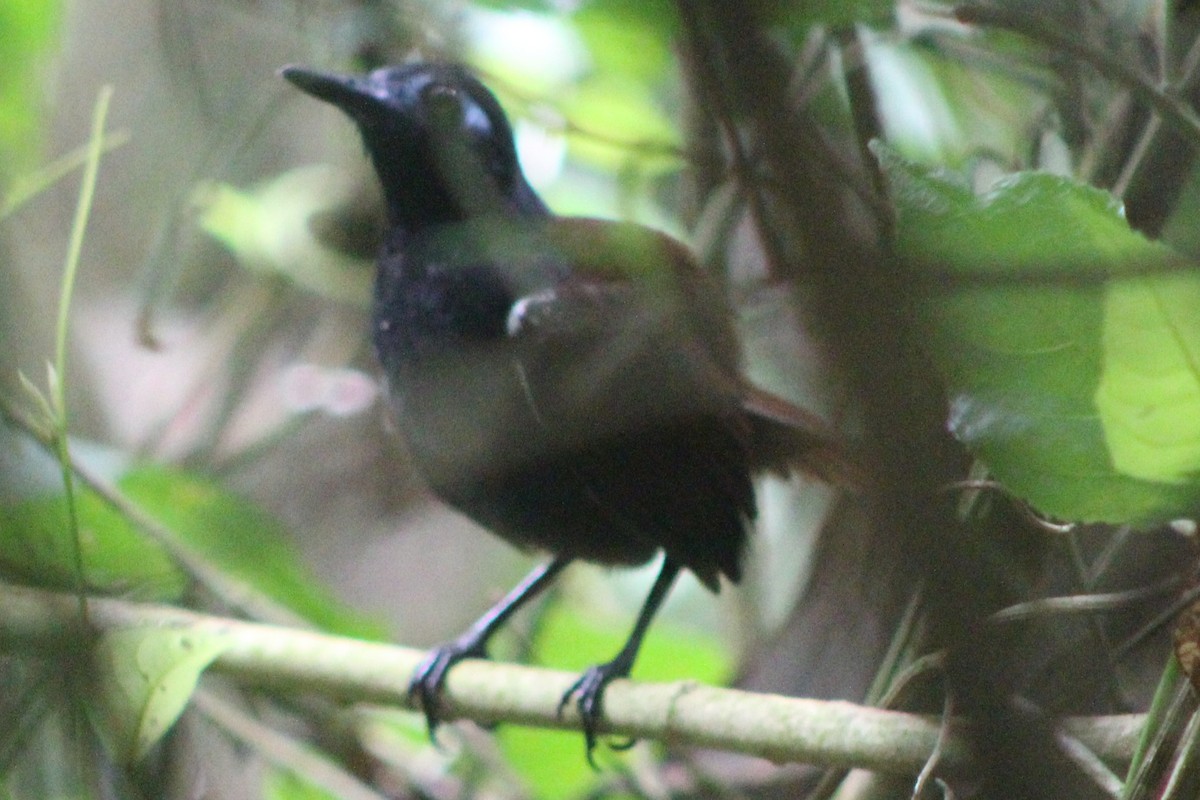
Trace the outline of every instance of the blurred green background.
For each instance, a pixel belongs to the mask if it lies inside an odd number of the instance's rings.
[[[45,364],[54,357],[55,313],[93,107],[102,85],[114,89],[75,299],[65,377],[72,438],[87,465],[176,534],[181,548],[238,584],[252,586],[272,618],[426,647],[456,634],[511,585],[537,557],[516,552],[437,503],[412,472],[390,427],[366,339],[371,259],[379,229],[378,197],[355,130],[335,112],[296,93],[275,74],[285,63],[354,72],[416,57],[468,63],[495,90],[514,122],[521,159],[535,188],[560,213],[634,220],[682,237],[718,273],[738,310],[749,375],[855,434],[857,407],[827,369],[828,342],[810,325],[803,289],[786,280],[772,260],[770,176],[738,176],[729,130],[698,98],[702,79],[673,5],[665,0],[6,0],[0,4],[0,390],[13,409],[37,406],[21,379],[44,388]],[[948,5],[768,1],[753,5],[791,66],[790,100],[821,121],[829,153],[847,165],[846,195],[862,194],[858,181],[886,180],[897,251],[927,277],[916,322],[927,332],[931,367],[946,388],[950,428],[1017,495],[1054,518],[1151,525],[1188,516],[1197,508],[1200,334],[1188,301],[1200,295],[1184,266],[1196,255],[1193,145],[1161,139],[1135,87],[1089,68],[1089,59],[1109,58],[1187,98],[1195,20],[1160,4],[1017,3],[996,6],[1046,32],[1070,31],[1086,52],[1064,55],[1047,36],[1023,37],[952,20]],[[760,518],[746,589],[711,596],[689,577],[676,588],[634,676],[645,679],[691,679],[862,700],[902,607],[872,608],[869,554],[854,530],[867,524],[848,500],[816,482],[763,479]],[[302,708],[282,716],[296,737],[326,745],[384,789],[405,796],[665,796],[676,789],[659,747],[606,755],[617,767],[597,776],[580,758],[578,737],[502,727],[492,745],[469,731],[436,751],[412,714],[357,720],[322,743]],[[548,603],[524,618],[495,655],[575,669],[608,657],[623,640],[655,568],[618,573],[574,566]],[[71,588],[76,577],[54,458],[10,426],[0,426],[0,568],[9,580]],[[136,776],[115,796],[324,797],[311,783],[214,737],[210,723],[185,722],[139,780],[172,777],[162,796],[138,786]],[[80,501],[86,580],[96,591],[230,610],[178,569],[177,551],[149,541],[122,515],[85,493]],[[56,716],[57,700],[0,707],[20,721],[0,736],[5,797],[100,797],[89,769],[57,769],[74,761],[75,724]],[[701,797],[715,786],[787,785],[791,774],[762,762],[704,762],[680,784]],[[822,531],[842,544],[826,582],[809,584],[814,547]],[[6,656],[15,687],[47,689],[45,672]],[[1136,708],[1149,693],[1145,680],[1123,685],[1106,709]],[[874,150],[859,138],[865,116],[876,123]],[[739,182],[761,180],[765,201]],[[1131,263],[1153,277],[1129,281]]]

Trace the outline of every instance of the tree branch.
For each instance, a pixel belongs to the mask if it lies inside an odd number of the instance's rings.
[[[938,745],[941,723],[938,718],[858,706],[847,702],[803,699],[702,686],[688,681],[655,684],[618,680],[605,693],[604,732],[750,754],[777,761],[861,768],[891,773],[917,774]],[[406,689],[411,673],[425,654],[414,649],[200,614],[177,608],[95,597],[89,601],[92,622],[99,632],[142,627],[155,627],[221,636],[226,645],[210,668],[249,684],[295,691],[315,691],[347,701],[382,703],[410,707]],[[578,723],[573,706],[559,719],[558,701],[577,676],[560,671],[468,660],[452,670],[442,699],[446,719],[468,718],[484,724],[506,722],[553,728],[576,728]],[[84,645],[75,637],[76,601],[74,595],[0,584],[0,652],[77,650]],[[1064,720],[1062,729],[1106,761],[1128,762],[1145,718],[1141,714]],[[954,722],[940,746],[940,771],[956,772],[967,767],[971,755],[960,725]]]

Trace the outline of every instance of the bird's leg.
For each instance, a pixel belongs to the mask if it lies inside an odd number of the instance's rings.
[[[640,612],[634,628],[624,646],[611,661],[592,667],[581,676],[562,697],[558,708],[559,716],[570,701],[575,698],[585,738],[586,753],[589,763],[594,767],[593,753],[596,743],[597,728],[601,717],[603,693],[608,683],[617,678],[628,677],[636,658],[646,632],[654,616],[660,607],[680,570],[680,565],[668,558],[664,560],[661,570]]]
[[[408,689],[409,696],[424,712],[431,739],[439,722],[437,714],[437,700],[450,668],[465,658],[487,658],[487,642],[519,608],[542,592],[572,559],[568,557],[557,558],[532,570],[524,579],[459,637],[431,651],[415,670]]]

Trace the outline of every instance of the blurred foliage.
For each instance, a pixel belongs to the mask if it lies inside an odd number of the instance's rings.
[[[575,671],[581,671],[608,658],[624,644],[626,633],[621,626],[606,620],[593,608],[565,599],[549,606],[541,618],[532,644],[530,656],[535,662]],[[680,629],[666,623],[653,627],[646,637],[637,663],[637,678],[651,681],[668,681],[689,678],[708,683],[721,684],[727,681],[734,671],[728,652],[719,638],[702,630]]]
[[[319,239],[317,226],[322,214],[332,214],[353,203],[356,184],[346,173],[324,165],[310,165],[283,174],[247,191],[224,183],[205,183],[198,186],[193,199],[199,227],[225,245],[248,270],[278,274],[323,297],[365,307],[369,304],[371,287],[374,278],[372,261],[335,246],[328,246]],[[383,224],[380,220],[371,230],[376,241]]]
[[[595,0],[584,4],[571,16],[571,22],[588,51],[596,73],[609,76],[617,76],[646,84],[662,81],[671,62],[671,39],[679,25],[674,6],[667,0]],[[619,128],[620,120],[614,120]]]
[[[819,0],[798,5],[786,2],[766,2],[763,14],[764,18],[790,31],[794,35],[805,36],[816,26],[826,26],[832,29],[852,27],[857,25],[887,27],[893,23],[896,12],[896,4],[887,0]]]
[[[287,407],[262,422],[245,409],[270,404],[250,390],[282,364],[307,359],[352,368],[362,366],[364,301],[378,219],[359,172],[305,161],[311,130],[267,131],[284,91],[254,59],[280,39],[293,59],[356,70],[417,53],[467,61],[479,69],[512,115],[538,191],[559,211],[630,218],[680,232],[684,175],[709,169],[702,196],[686,198],[710,233],[705,264],[769,260],[762,242],[740,232],[762,212],[745,186],[774,180],[754,172],[754,144],[745,140],[746,164],[731,159],[740,119],[716,120],[689,93],[699,69],[684,47],[675,3],[616,0],[431,3],[384,2],[164,3],[154,5],[172,105],[155,120],[173,146],[149,171],[175,175],[174,193],[110,199],[108,213],[129,212],[104,253],[157,247],[146,263],[180,270],[177,304],[213,330],[217,343],[163,424],[96,448],[104,477],[172,539],[151,536],[109,497],[87,490],[78,497],[86,586],[102,594],[246,612],[196,577],[195,565],[326,630],[382,640],[382,625],[346,607],[304,567],[290,530],[320,513],[324,495],[287,482],[269,509],[241,491],[275,453],[281,474],[325,467],[365,509],[363,527],[397,515],[380,495],[403,482],[400,462],[364,459],[373,482],[343,473],[326,448],[370,450],[371,442],[322,441],[299,457],[287,449],[317,424]],[[873,153],[889,192],[897,251],[924,280],[916,289],[931,360],[950,398],[950,428],[987,474],[1041,513],[1067,520],[1149,523],[1195,514],[1200,486],[1200,331],[1195,320],[1200,192],[1192,153],[1180,151],[1167,169],[1185,177],[1159,242],[1130,228],[1120,199],[1154,149],[1133,147],[1154,125],[1132,88],[1029,36],[960,25],[938,7],[875,1],[803,3],[773,0],[756,4],[795,69],[791,91],[831,132],[825,145],[849,164],[867,151],[854,132],[867,116],[879,124]],[[429,747],[419,719],[339,727],[263,696],[255,699],[267,719],[312,716],[320,720],[294,734],[384,784],[408,781],[424,796],[583,796],[606,784],[586,766],[577,734],[501,727],[497,754],[467,743],[447,753]],[[220,642],[182,644],[172,633],[132,630],[99,642],[111,757],[185,757],[168,732]],[[64,9],[51,0],[0,2],[0,178],[47,174],[40,189],[69,174],[68,167],[38,170],[49,132],[44,112]],[[7,580],[65,589],[76,585],[55,464],[15,433],[0,440],[0,568]],[[1093,57],[1118,59],[1150,82],[1192,102],[1186,53],[1196,33],[1190,10],[1150,4],[1005,3],[1000,11],[1069,26]],[[637,679],[727,682],[761,632],[751,611],[734,634],[687,619],[664,619],[652,629],[634,674]],[[51,669],[16,656],[0,673],[46,698],[5,716],[18,721],[0,737],[0,789],[13,797],[39,796],[11,777],[23,758],[72,759],[65,742],[82,730],[49,692]],[[569,588],[543,606],[524,654],[536,662],[577,669],[609,657],[625,639],[627,620],[603,620]],[[304,125],[327,124],[321,159],[344,165],[361,160],[361,148],[344,122],[309,111]],[[301,774],[271,769],[262,780],[262,797],[331,797]],[[765,287],[771,267],[727,271],[737,300]],[[44,782],[57,796],[106,796],[96,775],[65,788]],[[214,19],[228,23],[218,47],[204,53],[202,32]],[[21,213],[45,214],[34,191],[21,196]],[[854,72],[865,71],[869,97],[856,93]],[[102,411],[119,420],[128,393]],[[637,757],[603,753],[621,771]],[[131,150],[155,133],[143,122]],[[116,423],[87,433],[118,438]],[[113,338],[103,329],[80,347]],[[796,372],[791,362],[758,370]],[[316,537],[342,536],[339,525]]]
[[[0,154],[4,155],[4,166],[0,168],[0,178],[11,179],[15,173],[31,168],[41,153],[43,113],[45,109],[44,91],[45,79],[61,23],[62,5],[58,0],[14,0],[0,5]]]
[[[123,455],[92,450],[92,458],[104,466],[119,495],[161,526],[171,542],[150,537],[109,498],[84,489],[77,496],[85,584],[94,591],[154,601],[181,601],[192,580],[177,560],[181,552],[268,597],[328,631],[371,639],[386,638],[380,626],[336,602],[297,560],[281,522],[213,481],[160,465],[125,465]],[[10,434],[0,440],[8,451],[21,453],[21,459],[5,458],[0,481],[0,569],[8,578],[40,586],[67,589],[75,587],[74,562],[62,492],[46,480],[13,480],[13,476],[52,475],[49,457]]]
[[[337,795],[315,786],[290,771],[271,770],[264,780],[262,800],[338,800]]]
[[[972,63],[954,49],[880,35],[867,38],[866,55],[888,144],[911,159],[962,169],[987,158],[1004,167],[1029,164],[1039,128],[1049,112],[1049,99],[1043,89],[1051,77],[1032,64],[1020,70],[1003,62]],[[968,48],[971,44],[954,42]]]

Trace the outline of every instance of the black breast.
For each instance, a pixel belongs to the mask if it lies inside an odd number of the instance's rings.
[[[375,347],[390,379],[406,360],[433,357],[456,349],[499,340],[505,336],[505,319],[514,299],[504,276],[489,265],[457,265],[415,253],[388,254],[380,260],[373,313]]]

